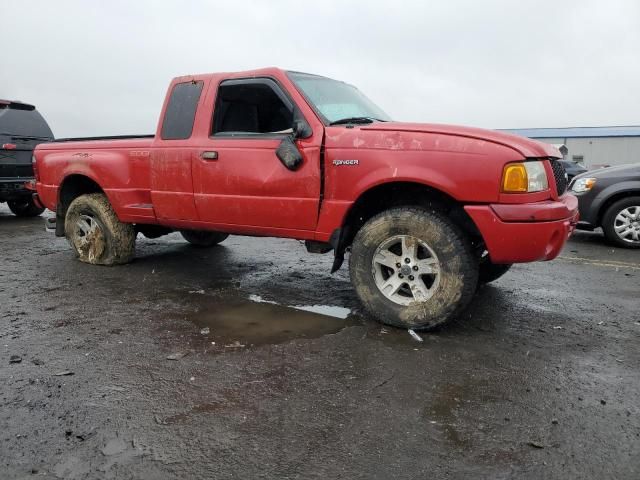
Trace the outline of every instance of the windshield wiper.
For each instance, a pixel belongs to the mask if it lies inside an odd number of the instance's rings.
[[[371,117],[348,117],[341,119],[337,120],[330,123],[330,125],[351,124],[368,124],[372,123],[376,121],[384,121],[382,120]]]

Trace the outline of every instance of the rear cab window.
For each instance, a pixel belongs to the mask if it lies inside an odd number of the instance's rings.
[[[191,137],[194,122],[198,104],[203,87],[203,81],[192,81],[176,84],[172,90],[163,120],[161,135],[162,140],[168,140],[187,139]]]

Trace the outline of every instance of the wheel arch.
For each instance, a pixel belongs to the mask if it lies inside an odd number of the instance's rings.
[[[334,249],[335,256],[332,273],[339,269],[344,259],[344,251],[350,246],[358,231],[369,219],[385,210],[396,207],[405,206],[419,206],[445,213],[462,231],[471,236],[474,244],[483,241],[479,230],[460,202],[450,195],[435,187],[423,183],[412,181],[398,181],[394,180],[376,184],[361,192],[344,216],[341,226],[333,231],[329,242]]]
[[[596,226],[601,227],[603,220],[604,216],[609,208],[615,203],[627,197],[634,196],[640,196],[640,183],[636,186],[626,187],[620,190],[613,192],[604,200],[602,202],[598,209]]]
[[[58,198],[56,210],[56,236],[65,236],[64,226],[66,213],[72,201],[80,195],[94,193],[102,193],[106,195],[106,193],[96,180],[87,175],[74,173],[66,176],[61,183],[58,192]]]

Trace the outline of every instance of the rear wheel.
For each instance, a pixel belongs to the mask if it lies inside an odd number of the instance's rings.
[[[456,226],[443,216],[419,207],[402,207],[388,210],[372,218],[359,231],[352,244],[350,260],[350,276],[357,295],[369,313],[381,322],[402,328],[429,329],[441,325],[453,317],[469,303],[475,291],[478,278],[478,265],[468,240]]]
[[[609,242],[621,247],[632,248],[640,248],[640,197],[634,196],[622,199],[616,202],[608,208],[603,217],[602,226],[605,236]]]
[[[23,200],[16,200],[7,202],[9,208],[16,216],[23,217],[34,217],[39,215],[44,212],[45,208],[37,206],[31,198],[26,198]]]
[[[127,263],[134,257],[136,232],[133,225],[120,222],[105,195],[99,193],[80,195],[71,202],[65,217],[65,236],[80,260],[86,263],[102,265],[113,265]]]
[[[225,240],[229,235],[225,233],[201,230],[181,230],[181,234],[185,240],[195,246],[202,247],[210,247],[218,244]]]

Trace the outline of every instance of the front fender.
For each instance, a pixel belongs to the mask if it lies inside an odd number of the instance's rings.
[[[440,191],[461,202],[494,203],[498,201],[500,180],[503,166],[506,162],[514,160],[513,150],[496,146],[485,154],[442,151],[336,149],[328,151],[325,159],[326,185],[326,199],[345,201],[354,201],[366,191],[379,185],[392,182],[410,182],[424,185]]]
[[[370,172],[363,177],[354,185],[353,194],[354,201],[361,197],[364,193],[376,187],[387,184],[404,182],[420,184],[440,191],[454,198],[460,193],[456,191],[456,184],[449,178],[440,173],[427,168],[406,169],[401,173],[398,172],[398,167],[393,168],[391,173],[389,167],[382,167],[378,169]]]

